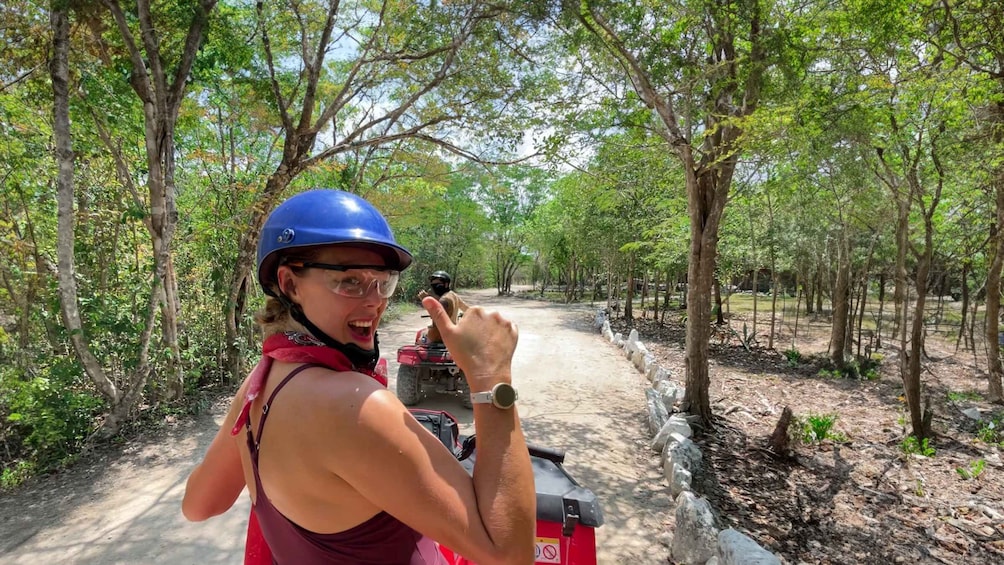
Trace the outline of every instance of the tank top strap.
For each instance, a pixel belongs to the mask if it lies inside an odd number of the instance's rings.
[[[294,377],[306,369],[317,367],[324,367],[324,365],[313,363],[309,363],[298,366],[294,369],[278,384],[262,407],[262,413],[257,432],[252,435],[251,430],[251,417],[247,418],[246,426],[249,439],[249,448],[251,448],[251,457],[256,460],[260,444],[262,432],[266,421],[271,404],[279,391]]]

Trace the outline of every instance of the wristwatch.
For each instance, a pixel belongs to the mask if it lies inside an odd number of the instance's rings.
[[[500,409],[511,409],[518,398],[517,390],[508,383],[502,382],[497,384],[489,391],[470,394],[472,404],[491,404]]]

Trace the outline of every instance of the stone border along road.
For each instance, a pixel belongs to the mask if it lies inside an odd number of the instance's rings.
[[[500,311],[519,325],[520,338],[514,361],[514,381],[520,392],[519,410],[529,442],[567,450],[565,467],[580,484],[596,493],[602,505],[606,524],[597,530],[598,562],[603,565],[667,563],[669,556],[664,533],[672,516],[672,501],[656,454],[651,452],[646,411],[646,380],[623,355],[623,351],[600,337],[592,326],[594,308],[496,297],[494,291],[460,291],[467,302]],[[226,407],[218,407],[210,413],[130,443],[120,451],[93,456],[70,469],[0,496],[0,561],[6,565],[65,564],[95,565],[172,563],[177,564],[240,564],[248,509],[246,495],[225,515],[197,524],[186,522],[179,511],[186,476],[213,436]],[[381,327],[381,353],[389,361],[390,389],[396,384],[396,348],[413,340],[416,331],[429,322],[416,311]],[[462,433],[470,433],[472,415],[454,397],[436,396],[421,402],[420,407],[447,409],[461,421]]]
[[[641,341],[637,330],[632,329],[626,340],[620,333],[613,334],[605,309],[597,309],[592,327],[599,331],[606,340],[623,349],[625,356],[652,384],[645,390],[648,418],[648,430],[653,437],[650,446],[653,451],[661,454],[661,465],[676,507],[672,529],[670,554],[672,562],[687,565],[780,565],[780,559],[743,533],[730,528],[720,530],[709,502],[692,491],[692,477],[701,472],[703,457],[699,446],[690,439],[693,434],[690,424],[693,417],[677,409],[685,394],[684,383],[674,382],[669,371],[659,365]]]

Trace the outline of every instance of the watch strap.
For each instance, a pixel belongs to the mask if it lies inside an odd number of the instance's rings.
[[[472,393],[470,394],[470,398],[472,403],[477,404],[487,404],[492,402],[493,396],[492,391],[482,391],[484,392]]]
[[[513,407],[518,397],[518,393],[514,387],[508,383],[497,383],[490,391],[486,391],[470,394],[471,404],[491,404],[501,409],[509,409]],[[500,396],[504,399],[508,399],[511,391],[511,401],[504,405],[499,403],[497,397],[500,389],[505,392]]]

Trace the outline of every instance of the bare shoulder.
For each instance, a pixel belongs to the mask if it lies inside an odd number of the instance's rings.
[[[287,411],[309,429],[338,429],[344,432],[359,428],[374,419],[386,418],[390,415],[408,412],[395,396],[371,377],[354,371],[337,371],[318,367],[308,369],[294,379],[279,396],[288,398],[284,403],[292,409]],[[344,439],[346,434],[336,434]]]

